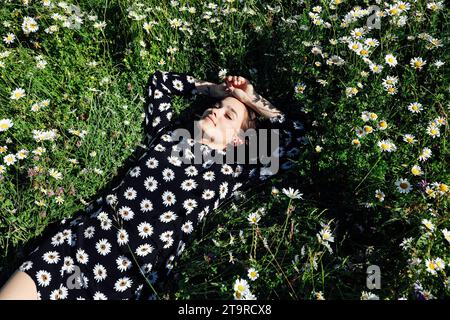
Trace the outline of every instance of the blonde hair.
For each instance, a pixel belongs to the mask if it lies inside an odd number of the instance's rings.
[[[258,114],[252,109],[250,107],[246,106],[247,111],[247,115],[246,119],[243,122],[241,126],[241,129],[245,132],[246,130],[251,128],[256,129],[257,125]]]

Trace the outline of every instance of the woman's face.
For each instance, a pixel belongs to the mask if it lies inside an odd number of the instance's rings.
[[[231,143],[233,139],[239,131],[243,122],[248,116],[247,107],[239,100],[233,97],[226,97],[219,102],[218,105],[206,109],[201,118],[196,124],[201,131],[203,136],[214,142],[217,145],[221,145],[224,149],[227,144]]]

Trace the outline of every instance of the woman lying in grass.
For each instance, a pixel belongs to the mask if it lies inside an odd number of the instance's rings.
[[[21,263],[19,268],[0,291],[0,299],[122,299],[157,298],[153,285],[156,281],[169,274],[177,258],[181,254],[198,224],[206,215],[232,196],[235,191],[258,180],[264,180],[278,171],[278,166],[268,168],[267,164],[233,161],[226,157],[230,150],[238,154],[241,147],[251,147],[256,141],[245,141],[246,133],[257,128],[257,115],[279,124],[283,129],[278,132],[276,149],[264,154],[258,153],[257,158],[261,161],[262,156],[275,161],[283,169],[291,168],[292,163],[288,160],[297,154],[303,128],[300,122],[287,119],[284,114],[256,92],[247,79],[236,76],[227,76],[221,85],[198,80],[188,74],[157,71],[149,78],[145,111],[145,133],[153,139],[148,150],[129,170],[120,184],[109,190],[92,205],[87,207],[85,214],[60,221],[55,234],[41,241],[37,246]],[[219,99],[215,105],[205,110],[200,120],[185,130],[200,133],[190,137],[185,135],[180,140],[180,134],[187,131],[167,129],[172,117],[172,95],[186,96],[197,93],[206,94]]]

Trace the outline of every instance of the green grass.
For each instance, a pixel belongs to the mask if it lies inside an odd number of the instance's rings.
[[[278,176],[257,189],[243,192],[240,197],[216,210],[197,229],[193,240],[175,267],[173,278],[160,285],[159,291],[164,298],[233,299],[233,285],[238,278],[247,279],[252,293],[259,299],[314,299],[319,291],[328,299],[365,299],[369,291],[383,299],[449,297],[448,272],[450,241],[444,230],[450,230],[448,210],[449,161],[448,136],[449,87],[448,74],[448,9],[432,11],[425,1],[418,1],[400,15],[408,18],[404,26],[393,25],[389,13],[381,19],[381,29],[369,30],[363,37],[376,39],[380,45],[369,49],[369,60],[383,67],[382,73],[373,73],[364,59],[339,39],[350,37],[353,29],[365,26],[367,15],[343,27],[342,20],[358,3],[363,9],[374,3],[366,1],[344,1],[333,10],[329,1],[277,1],[267,7],[267,1],[210,1],[230,12],[215,13],[201,1],[179,2],[197,10],[191,13],[161,1],[130,2],[118,0],[104,1],[83,0],[76,2],[85,14],[80,28],[71,30],[52,18],[54,12],[70,17],[61,7],[49,8],[36,1],[27,6],[11,0],[0,8],[0,37],[12,32],[18,37],[12,44],[0,43],[0,52],[11,51],[9,56],[0,58],[0,119],[10,119],[15,125],[0,133],[0,157],[4,170],[0,175],[0,246],[2,254],[0,269],[4,279],[16,267],[15,263],[24,253],[24,244],[31,245],[50,223],[80,211],[103,190],[117,181],[142,150],[143,90],[149,75],[157,69],[190,73],[200,79],[217,82],[220,69],[249,78],[258,92],[283,110],[300,112],[307,127],[307,143],[298,158],[298,165],[289,173]],[[209,101],[205,98],[196,105],[176,98],[175,108],[182,121],[190,121]],[[370,291],[366,286],[366,267],[380,265],[382,288]],[[33,139],[33,129],[58,130],[57,140],[37,142]],[[40,29],[25,36],[21,26],[25,16],[35,17]],[[3,157],[23,149],[29,150],[29,156],[8,167]],[[329,223],[334,242],[328,242],[331,250],[318,241],[317,234]],[[281,190],[289,187],[300,189],[305,200],[289,200]],[[439,126],[440,135],[433,138],[425,129],[438,117],[445,122]],[[397,76],[396,94],[389,94],[383,84],[387,76]],[[192,33],[171,27],[168,18],[188,22]],[[406,178],[413,188],[409,193],[400,193],[395,183],[401,178]],[[392,152],[382,152],[377,143],[388,138],[398,149]],[[445,262],[444,270],[430,271],[425,261],[439,259]],[[10,99],[11,92],[18,87],[25,89],[26,96],[18,100]],[[421,70],[412,67],[409,61],[418,56],[427,61]],[[248,224],[248,215],[260,211],[261,219],[257,226]],[[31,105],[49,98],[50,104],[36,112],[31,111]],[[423,104],[423,112],[413,114],[408,107],[413,101]],[[399,63],[391,68],[385,61],[385,55],[393,53]],[[258,269],[259,278],[252,282],[246,275],[250,267]],[[426,162],[417,157],[426,146],[433,154]],[[378,119],[365,121],[360,117],[364,111],[374,112]],[[412,145],[403,141],[404,134],[414,134],[418,142]],[[48,62],[43,70],[35,67],[38,54]],[[357,129],[369,124],[374,130],[358,137]],[[58,181],[47,174],[51,167],[63,174]],[[59,31],[49,35],[43,30],[53,24],[59,25]],[[63,200],[47,194],[64,187]],[[85,138],[69,133],[71,129],[88,130]],[[147,33],[142,24],[153,20],[159,22]],[[329,61],[335,55],[346,61],[341,67]],[[424,173],[418,177],[410,171],[414,165],[419,165]],[[32,151],[44,146],[47,151],[35,159]],[[428,182],[428,194],[418,185],[423,179]],[[93,27],[98,21],[107,21],[104,30]],[[383,119],[389,125],[382,131],[376,124]],[[295,91],[298,82],[307,85],[302,93]],[[313,20],[309,13],[315,10],[322,20]],[[383,201],[375,196],[377,189],[385,194]],[[426,229],[426,219],[436,227],[432,230]],[[32,168],[40,168],[36,175],[28,176]],[[179,48],[173,55],[166,51],[171,47]],[[345,94],[352,88],[359,90],[355,95]],[[278,195],[272,195],[272,186],[280,190]],[[87,65],[91,60],[99,63],[95,67]],[[136,15],[144,15],[144,20],[134,20]],[[91,22],[86,15],[98,15]],[[207,11],[212,11],[209,20],[204,16]],[[400,246],[409,237],[409,245]],[[423,289],[414,290],[418,282]],[[437,61],[446,63],[438,68]],[[389,8],[382,2],[379,8]],[[352,143],[358,138],[359,147]]]

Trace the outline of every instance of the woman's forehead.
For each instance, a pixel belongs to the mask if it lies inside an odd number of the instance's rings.
[[[234,110],[239,114],[244,115],[246,111],[246,106],[242,102],[235,98],[231,97],[227,97],[221,100],[221,107],[226,107],[227,109]]]

